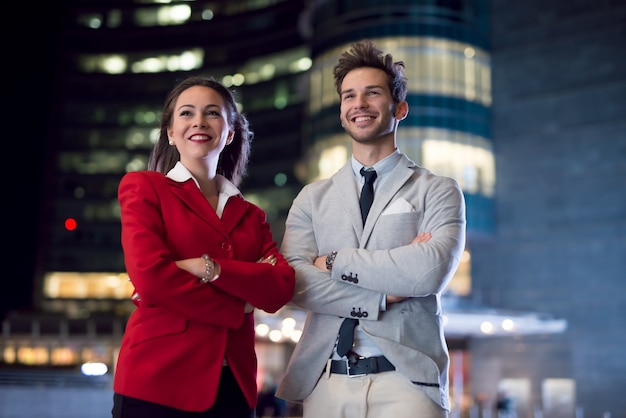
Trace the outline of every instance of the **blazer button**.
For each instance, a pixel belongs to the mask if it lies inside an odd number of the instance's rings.
[[[354,283],[358,283],[358,274],[354,274],[354,276],[351,272],[349,275],[343,274],[341,275],[341,279],[345,281]]]
[[[225,241],[221,243],[221,249],[225,251],[226,252],[230,252],[232,248],[232,247],[229,241]]]
[[[363,318],[367,318],[369,314],[368,313],[367,311],[362,311],[361,307],[360,309],[359,307],[357,311],[353,306],[352,312],[351,310],[350,314],[352,317]]]

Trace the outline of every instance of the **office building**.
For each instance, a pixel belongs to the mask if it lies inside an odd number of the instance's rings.
[[[331,70],[340,52],[353,41],[368,38],[406,64],[409,81],[409,117],[399,125],[398,146],[419,164],[460,181],[466,199],[468,226],[466,255],[445,296],[446,334],[451,353],[451,397],[453,408],[461,414],[482,411],[500,389],[515,397],[518,415],[546,411],[544,416],[565,417],[576,412],[595,415],[624,407],[617,394],[626,363],[616,355],[625,337],[604,338],[601,325],[615,331],[617,318],[601,323],[599,313],[582,315],[576,309],[585,301],[575,287],[585,283],[595,262],[574,251],[549,251],[582,242],[589,252],[608,251],[610,262],[597,280],[606,279],[620,298],[617,272],[625,266],[616,253],[625,248],[623,235],[609,231],[608,222],[624,232],[624,198],[610,193],[625,188],[616,175],[625,171],[618,157],[625,148],[624,123],[624,59],[606,62],[600,59],[614,58],[624,38],[624,6],[598,5],[590,17],[574,6],[554,0],[527,10],[523,4],[483,0],[447,1],[252,1],[128,2],[96,4],[83,0],[65,9],[51,130],[48,142],[34,286],[37,313],[12,315],[4,321],[3,360],[6,365],[67,366],[99,361],[112,369],[125,321],[133,306],[129,300],[132,287],[123,269],[116,184],[125,172],[147,168],[148,153],[158,131],[158,119],[164,96],[176,81],[190,74],[212,74],[234,88],[255,132],[249,173],[241,187],[246,197],[265,208],[278,240],[292,199],[303,184],[331,175],[351,154],[338,119],[338,101]],[[608,216],[588,244],[573,227],[581,213],[568,207],[569,199],[551,188],[552,162],[567,168],[580,181],[580,166],[565,157],[577,155],[564,142],[580,127],[578,141],[590,162],[603,161],[607,179],[598,204],[586,206]],[[260,375],[281,373],[303,321],[303,313],[286,308],[277,315],[257,314]],[[585,331],[601,339],[608,364],[598,368],[584,362],[588,355],[601,364]],[[604,112],[575,111],[599,95],[610,97]],[[562,194],[576,188],[595,193],[595,181],[573,185],[562,182]],[[571,62],[565,54],[581,54],[575,77],[559,63]],[[521,161],[525,157],[542,164],[527,174]],[[603,132],[612,137],[601,144],[590,140]],[[539,201],[556,211],[547,215],[536,206]],[[607,302],[591,289],[595,306]],[[564,76],[554,77],[555,65]]]

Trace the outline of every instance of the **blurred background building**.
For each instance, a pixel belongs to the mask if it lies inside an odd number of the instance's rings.
[[[27,83],[13,87],[24,103],[11,109],[28,116],[9,139],[26,138],[9,157],[15,178],[31,173],[29,192],[38,196],[28,208],[19,206],[26,191],[15,185],[13,226],[16,258],[6,258],[29,297],[3,292],[0,350],[0,416],[8,416],[30,399],[14,387],[89,387],[90,395],[65,401],[65,416],[87,417],[110,416],[110,385],[124,324],[133,307],[121,249],[117,185],[124,172],[145,169],[151,146],[157,137],[160,113],[165,95],[177,81],[191,74],[213,75],[234,89],[255,133],[249,173],[241,187],[246,197],[266,210],[276,239],[280,241],[291,200],[305,183],[332,175],[350,156],[350,144],[340,127],[332,67],[349,43],[368,38],[408,66],[410,112],[398,131],[398,146],[419,164],[460,181],[467,204],[468,233],[465,257],[444,297],[446,335],[451,354],[451,398],[454,416],[484,416],[493,409],[498,392],[508,394],[518,417],[575,417],[626,416],[626,400],[620,395],[626,385],[625,331],[626,303],[626,56],[626,2],[615,0],[555,0],[515,2],[500,0],[366,0],[116,1],[75,0],[46,10],[43,48],[16,48],[34,68],[16,67],[17,79]],[[259,386],[280,378],[303,324],[304,312],[286,308],[274,316],[257,312]],[[86,413],[80,402],[99,403],[105,407]],[[31,138],[35,123],[43,124],[43,137]],[[28,216],[36,219],[28,230],[20,220]],[[50,73],[38,74],[39,57]],[[69,405],[76,405],[76,415],[68,414]]]

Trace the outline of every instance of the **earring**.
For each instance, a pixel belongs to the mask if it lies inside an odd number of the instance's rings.
[[[170,138],[169,143],[169,145],[174,145],[174,143]]]

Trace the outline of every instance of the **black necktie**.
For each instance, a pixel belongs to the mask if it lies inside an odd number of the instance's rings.
[[[361,210],[363,224],[364,224],[373,201],[373,184],[377,177],[376,171],[372,170],[367,170],[363,167],[360,171],[361,175],[366,179],[362,189],[359,203]],[[358,323],[358,320],[353,318],[345,318],[340,328],[337,345],[337,353],[341,356],[346,355],[350,350],[353,344],[354,329]]]
[[[363,185],[359,202],[361,210],[363,224],[365,224],[366,219],[373,201],[374,193],[373,184],[377,177],[377,174],[375,170],[367,170],[363,167],[360,171],[361,175],[364,177],[365,181],[364,185]]]
[[[358,323],[358,320],[353,318],[346,318],[341,325],[337,344],[337,353],[342,357],[347,354],[350,350],[353,343],[354,329]]]

